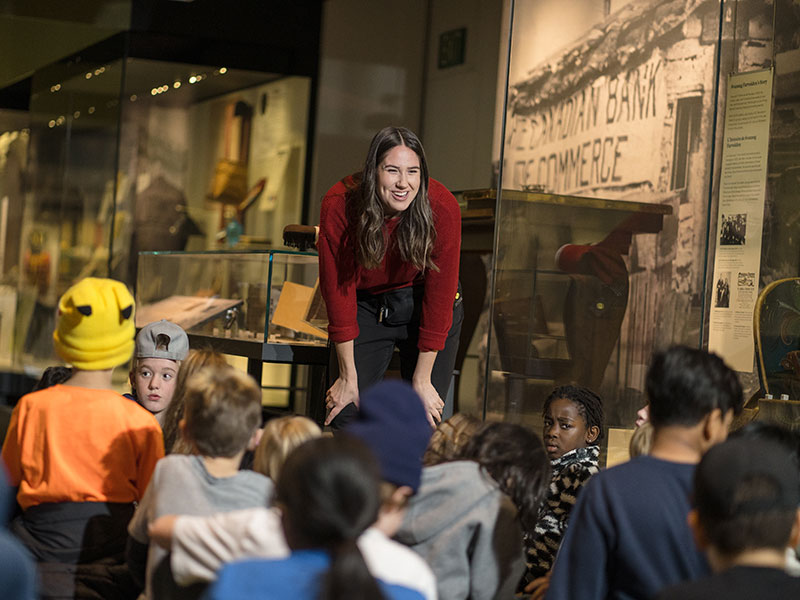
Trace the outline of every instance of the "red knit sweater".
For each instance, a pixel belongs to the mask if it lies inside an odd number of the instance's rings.
[[[453,304],[457,290],[461,235],[460,210],[456,200],[443,184],[431,179],[428,193],[433,213],[436,238],[432,259],[440,270],[422,272],[402,260],[393,241],[397,218],[387,220],[385,225],[389,242],[380,269],[366,269],[357,263],[351,225],[348,221],[345,208],[348,194],[345,182],[353,180],[349,177],[333,185],[322,201],[318,247],[320,268],[320,284],[329,319],[328,333],[331,340],[338,343],[356,339],[360,333],[357,322],[356,290],[362,290],[375,294],[416,284],[425,284],[418,347],[420,351],[437,351],[443,349],[452,321]]]

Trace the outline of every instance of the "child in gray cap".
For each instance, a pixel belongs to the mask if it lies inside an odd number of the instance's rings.
[[[185,359],[189,349],[188,336],[181,327],[167,320],[161,320],[149,324],[142,328],[136,337],[134,356],[131,366],[130,379],[132,394],[126,396],[136,401],[155,416],[160,424],[166,409],[172,400],[181,361]]]

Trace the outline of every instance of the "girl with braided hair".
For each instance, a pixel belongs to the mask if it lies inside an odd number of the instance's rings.
[[[598,442],[602,437],[604,415],[602,399],[590,389],[575,385],[564,385],[554,389],[545,401],[543,409],[544,426],[543,437],[546,450],[551,462],[552,474],[547,498],[540,509],[538,521],[533,529],[526,532],[527,571],[523,581],[525,591],[533,593],[532,599],[543,597],[549,582],[549,573],[567,526],[570,513],[582,488],[593,474],[598,472],[599,449]]]

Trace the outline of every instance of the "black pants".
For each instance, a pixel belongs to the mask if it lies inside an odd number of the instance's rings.
[[[357,320],[360,334],[354,341],[354,356],[360,393],[382,380],[396,347],[399,352],[402,379],[411,381],[414,373],[419,352],[417,348],[419,333],[421,310],[421,297],[416,299],[412,320],[406,325],[390,326],[377,321],[381,303],[380,297],[360,293],[357,305]],[[447,400],[460,339],[461,327],[464,315],[461,296],[454,302],[452,323],[443,349],[437,353],[430,381],[443,401]],[[355,418],[358,412],[355,405],[351,404],[343,409],[331,423],[332,429],[340,429]],[[338,362],[334,350],[331,362],[332,381],[338,377]],[[452,406],[445,406],[444,415],[452,414]]]

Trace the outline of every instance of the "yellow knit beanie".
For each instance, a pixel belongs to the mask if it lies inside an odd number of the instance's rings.
[[[134,346],[135,327],[134,322],[134,300],[124,283],[110,279],[88,277],[82,280],[67,290],[59,300],[57,325],[53,335],[56,351],[68,363],[80,370],[106,370],[123,364],[130,359]]]

